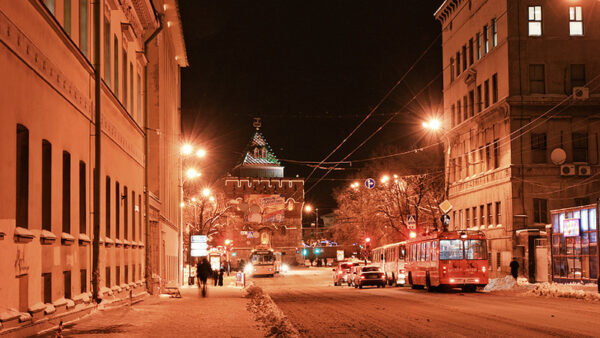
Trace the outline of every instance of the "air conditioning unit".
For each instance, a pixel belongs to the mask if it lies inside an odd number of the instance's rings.
[[[571,164],[565,164],[561,166],[561,176],[571,176],[575,175],[576,170],[575,165]]]
[[[591,174],[591,167],[587,165],[577,166],[577,171],[579,176],[590,176]]]
[[[589,99],[589,88],[587,87],[573,87],[573,99],[576,100],[584,100]]]

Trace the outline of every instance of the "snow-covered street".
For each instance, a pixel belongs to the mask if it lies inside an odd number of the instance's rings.
[[[499,291],[468,293],[453,291],[428,293],[424,290],[413,290],[408,287],[379,289],[375,288],[356,289],[346,286],[333,286],[330,268],[309,268],[292,271],[285,275],[272,278],[252,278],[254,282],[267,292],[302,336],[406,336],[550,336],[598,336],[600,332],[600,304],[596,301],[551,297],[540,297],[522,288]]]

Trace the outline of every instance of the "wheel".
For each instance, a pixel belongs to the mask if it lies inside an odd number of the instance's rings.
[[[383,288],[387,287],[386,286],[386,283],[382,283],[381,286]]]
[[[381,288],[381,284],[379,284],[378,283],[377,288]]]
[[[354,284],[354,288],[358,288],[358,285],[356,284]]]
[[[463,287],[461,288],[463,292],[466,292],[471,293],[476,291],[476,286],[472,285],[463,285],[465,286],[461,286]]]
[[[412,275],[410,272],[408,276],[408,281],[411,286],[412,289],[418,289],[418,286],[413,283]]]
[[[349,287],[352,286],[352,282],[351,281],[347,281],[349,282],[347,283]]]
[[[363,287],[363,285],[359,285],[359,288],[362,289]]]

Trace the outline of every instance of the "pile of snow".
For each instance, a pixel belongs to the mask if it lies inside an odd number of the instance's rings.
[[[294,327],[289,320],[277,306],[268,294],[263,292],[262,288],[251,284],[245,289],[246,293],[245,297],[250,299],[248,306],[249,311],[254,314],[255,318],[265,326],[267,330],[267,336],[286,337],[300,337],[299,332]]]
[[[582,289],[582,285],[578,284],[561,284],[544,282],[535,285],[532,289],[528,291],[528,294],[540,296],[553,297],[572,298],[595,301],[600,301],[600,295],[597,291],[592,291],[591,288],[586,288]],[[594,289],[597,285],[593,285]]]
[[[511,276],[507,276],[503,278],[500,278],[490,279],[488,283],[484,288],[484,291],[488,292],[493,291],[497,291],[510,290],[515,289],[519,287],[519,285],[515,279]]]

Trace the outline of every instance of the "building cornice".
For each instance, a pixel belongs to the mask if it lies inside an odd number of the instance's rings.
[[[443,24],[447,19],[451,17],[458,8],[464,1],[465,0],[445,0],[443,3],[434,14],[435,19],[439,21]]]
[[[163,23],[168,32],[171,36],[175,49],[175,56],[177,64],[181,67],[185,67],[189,66],[185,44],[179,8],[177,0],[165,0],[162,10],[164,13],[166,22]]]

